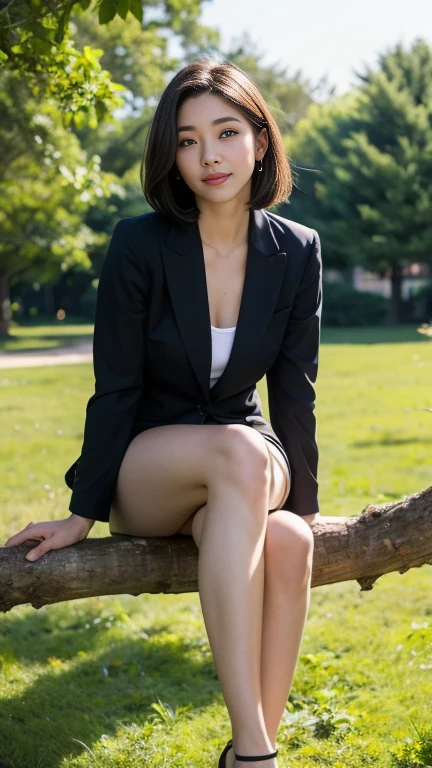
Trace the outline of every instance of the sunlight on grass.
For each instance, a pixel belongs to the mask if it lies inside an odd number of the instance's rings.
[[[93,324],[64,324],[60,322],[53,322],[53,325],[33,326],[22,326],[12,325],[10,329],[10,338],[0,340],[0,352],[8,353],[29,352],[40,350],[51,350],[55,348],[71,346],[84,341],[91,341],[93,334]]]
[[[77,600],[36,609],[22,605],[0,617],[0,764],[22,768],[159,767],[216,768],[218,756],[232,732],[204,626],[198,593],[179,595],[110,596]],[[432,684],[432,603],[430,597],[431,565],[402,574],[387,574],[369,591],[361,592],[358,583],[350,582],[314,588],[295,678],[278,736],[279,768],[327,766],[334,768],[425,768],[432,765],[432,734],[428,730]],[[395,329],[381,337],[382,329],[343,329],[343,334],[323,331],[317,397],[321,511],[323,515],[358,515],[368,503],[394,500],[430,486],[432,477],[432,411],[431,367],[432,349],[429,342],[402,328],[399,343]],[[2,543],[29,522],[68,517],[69,490],[64,483],[64,472],[80,453],[86,404],[94,389],[92,364],[0,371],[2,418],[0,456],[2,469],[0,534]],[[89,537],[109,536],[106,524],[96,523]],[[265,412],[268,417],[265,379],[258,384]]]

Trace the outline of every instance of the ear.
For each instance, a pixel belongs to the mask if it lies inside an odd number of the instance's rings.
[[[256,161],[262,160],[268,148],[269,144],[269,140],[267,128],[263,127],[258,135],[256,139]]]

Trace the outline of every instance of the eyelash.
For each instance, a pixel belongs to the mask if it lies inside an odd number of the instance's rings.
[[[231,132],[235,135],[237,135],[238,132],[233,129],[226,129],[221,133],[221,137],[224,133]],[[186,141],[192,141],[192,139],[185,139],[177,145],[179,146],[177,147],[190,146],[183,143]]]

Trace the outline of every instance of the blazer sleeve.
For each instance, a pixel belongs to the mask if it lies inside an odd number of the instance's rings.
[[[317,432],[316,417],[314,412],[316,395],[314,385],[317,379],[319,346],[320,342],[322,301],[322,270],[321,245],[318,233],[313,229],[313,237],[304,271],[297,290],[278,357],[266,375],[270,421],[275,432],[285,448],[291,468],[291,484],[289,496],[281,508],[301,516],[320,512],[317,480],[319,452],[317,442]]]
[[[81,455],[65,475],[66,484],[73,489],[69,509],[73,514],[108,523],[112,497],[121,463],[128,445],[142,390],[145,342],[144,327],[147,316],[147,303],[145,298],[147,283],[143,258],[136,257],[140,250],[134,246],[130,219],[123,219],[115,226],[102,268],[98,286],[93,339],[93,361],[95,381],[95,391],[87,403]]]

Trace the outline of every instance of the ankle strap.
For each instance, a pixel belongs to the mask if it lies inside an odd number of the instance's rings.
[[[278,749],[272,753],[266,755],[252,756],[245,756],[237,754],[234,750],[235,758],[240,761],[250,762],[255,761],[261,761],[270,759],[276,757],[278,753]]]

